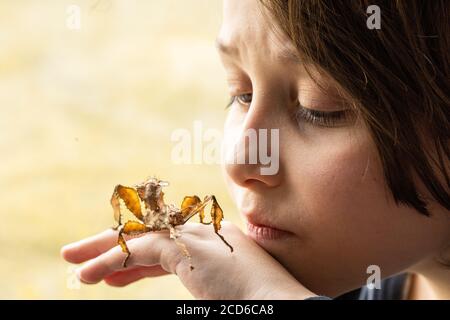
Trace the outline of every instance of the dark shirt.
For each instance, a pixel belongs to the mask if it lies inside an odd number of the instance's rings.
[[[366,286],[356,290],[351,291],[335,298],[337,300],[401,300],[406,299],[406,295],[408,290],[409,281],[409,274],[403,273],[398,275],[387,278],[381,281],[380,289],[370,289]],[[312,297],[305,300],[333,300],[329,297],[323,296],[317,297]]]

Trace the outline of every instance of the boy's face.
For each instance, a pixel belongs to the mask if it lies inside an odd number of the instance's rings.
[[[428,218],[409,208],[395,205],[384,181],[382,167],[375,146],[361,118],[342,117],[349,106],[339,102],[337,91],[332,82],[318,76],[323,90],[310,78],[301,65],[289,52],[294,48],[287,40],[275,35],[267,18],[261,14],[262,8],[257,0],[225,0],[223,24],[218,36],[220,54],[227,73],[230,95],[239,97],[230,107],[225,125],[225,152],[232,152],[239,141],[235,135],[250,129],[279,129],[279,166],[276,174],[262,175],[260,164],[224,164],[223,169],[230,192],[243,218],[256,224],[270,225],[275,228],[286,231],[283,236],[270,239],[270,229],[261,229],[250,226],[249,235],[278,260],[308,289],[321,294],[336,295],[365,284],[368,277],[367,268],[371,265],[380,266],[382,278],[398,272],[437,252],[448,239],[449,220],[442,211],[436,210],[432,218]],[[314,113],[299,112],[298,103]],[[331,112],[334,116],[324,119],[318,117]],[[312,114],[315,122],[308,122]]]

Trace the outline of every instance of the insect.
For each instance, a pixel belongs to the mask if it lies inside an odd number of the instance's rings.
[[[174,240],[182,252],[184,256],[191,260],[191,256],[185,245],[177,239],[181,235],[175,227],[184,224],[195,215],[199,213],[200,223],[208,225],[212,223],[214,227],[214,231],[233,253],[233,248],[218,231],[220,230],[223,217],[223,212],[214,195],[206,196],[202,202],[197,195],[184,197],[180,209],[172,205],[165,204],[162,188],[169,185],[168,181],[163,181],[156,178],[148,178],[142,183],[138,184],[133,187],[128,187],[121,185],[116,185],[110,201],[114,212],[114,218],[118,224],[113,230],[119,230],[118,238],[118,242],[123,252],[127,254],[122,266],[126,267],[131,254],[127,246],[125,239],[123,235],[137,235],[153,231],[170,230],[170,238]],[[122,224],[122,213],[120,207],[120,200],[122,200],[127,208],[139,221],[130,220]],[[205,223],[205,207],[211,203],[211,215],[212,221]],[[190,262],[190,270],[195,269]],[[141,202],[144,204],[144,210],[142,210]]]

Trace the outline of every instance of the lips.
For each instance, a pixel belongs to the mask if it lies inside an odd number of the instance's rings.
[[[285,230],[279,229],[272,225],[267,223],[263,223],[259,222],[258,218],[254,217],[257,215],[245,215],[248,221],[247,226],[248,235],[256,240],[277,240],[285,238],[290,236],[293,234],[290,232]]]

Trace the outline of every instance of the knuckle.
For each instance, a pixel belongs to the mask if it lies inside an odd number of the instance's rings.
[[[163,269],[168,272],[172,273],[176,273],[177,266],[180,262],[182,259],[181,254],[175,244],[171,245],[168,245],[164,247],[161,251],[160,260],[160,264]]]

